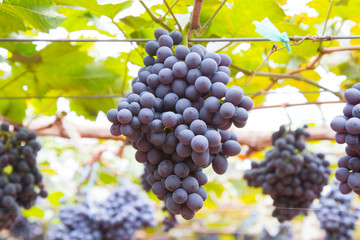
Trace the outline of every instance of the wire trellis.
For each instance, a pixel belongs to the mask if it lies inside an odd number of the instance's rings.
[[[147,42],[155,39],[134,38],[132,39],[116,39],[112,38],[106,39],[55,39],[31,38],[27,39],[15,38],[0,38],[0,42]],[[330,35],[326,36],[315,36],[309,35],[307,36],[293,36],[289,37],[289,40],[294,42],[310,40],[314,42],[329,41],[335,40],[354,39],[360,39],[360,35],[338,36],[334,36]],[[191,42],[250,42],[269,41],[273,41],[265,38],[250,37],[252,38],[192,38],[187,41]]]
[[[0,97],[0,100],[17,100],[36,99],[56,99],[60,98],[77,99],[104,99],[121,98],[125,96],[122,94],[114,94],[112,95],[73,95],[45,96],[22,96],[4,97]],[[329,92],[331,91],[322,90],[320,91],[308,91],[288,92],[276,92],[272,91],[256,92],[245,93],[245,95],[251,96],[257,94],[263,95],[276,94],[315,94]],[[339,93],[344,92],[343,90],[338,92]]]

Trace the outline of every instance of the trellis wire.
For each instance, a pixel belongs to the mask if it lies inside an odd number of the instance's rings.
[[[0,42],[147,42],[155,39],[145,39],[141,38],[127,39],[39,39],[30,39],[4,38],[0,38]],[[332,35],[322,37],[318,36],[312,36],[293,36],[289,37],[290,41],[297,42],[301,40],[309,40],[318,42],[323,41],[341,40],[348,39],[360,39],[360,35],[342,36],[330,36]],[[258,38],[254,37],[252,38],[192,38],[187,41],[192,42],[249,42],[268,41],[272,41],[266,38]]]
[[[4,97],[0,97],[0,100],[16,100],[35,99],[56,99],[60,98],[79,99],[102,99],[121,98],[125,96],[122,94],[115,94],[113,95],[73,95],[65,96],[67,95],[53,96],[24,96]],[[276,94],[299,94],[297,93],[304,94],[313,94],[329,92],[331,91],[327,91],[323,90],[324,91],[309,91],[289,92],[273,92],[269,91],[265,92],[260,92],[261,95]],[[249,92],[251,93],[245,93],[245,95],[251,96],[260,93],[253,92]],[[338,92],[338,93],[343,92],[343,90]]]

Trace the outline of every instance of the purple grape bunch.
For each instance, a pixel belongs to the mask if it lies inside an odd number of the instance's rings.
[[[156,29],[154,34],[156,39],[145,43],[145,50],[148,54],[143,61],[145,66],[140,69],[137,76],[132,81],[132,92],[128,93],[119,103],[117,109],[110,109],[107,114],[108,120],[113,123],[110,129],[111,134],[115,136],[124,135],[128,143],[132,145],[137,151],[135,156],[137,161],[144,164],[149,175],[147,179],[152,188],[153,193],[161,200],[165,201],[166,207],[175,214],[180,214],[184,219],[191,220],[195,215],[196,211],[200,210],[208,195],[202,186],[207,183],[207,177],[201,170],[211,165],[216,174],[224,174],[228,166],[227,157],[239,154],[241,150],[236,133],[229,130],[232,124],[239,128],[245,127],[248,117],[248,112],[253,106],[252,99],[244,95],[244,90],[240,86],[225,87],[229,82],[231,58],[226,55],[208,52],[202,45],[197,44],[190,48],[180,44],[183,36],[177,31],[168,32],[163,29]]]
[[[134,239],[135,231],[142,228],[152,227],[156,226],[155,213],[154,205],[145,196],[140,194],[139,189],[135,184],[127,183],[122,186],[114,189],[106,200],[102,202],[96,203],[94,207],[90,208],[87,204],[81,204],[68,205],[61,209],[59,216],[61,223],[57,225],[53,225],[47,233],[45,240],[111,240],[115,239],[128,240]]]
[[[346,155],[342,157],[338,160],[338,168],[335,174],[336,179],[340,181],[339,189],[343,194],[347,194],[353,191],[360,196],[360,143],[359,139],[360,133],[360,83],[356,83],[351,89],[346,90],[344,96],[346,101],[346,105],[343,109],[343,115],[336,116],[330,123],[330,127],[336,132],[335,137],[336,142],[340,144],[347,144],[345,149]]]
[[[16,220],[19,214],[21,208],[29,209],[34,206],[38,196],[46,198],[48,194],[44,187],[42,180],[42,175],[36,165],[36,160],[37,154],[41,147],[40,143],[36,141],[37,134],[19,126],[12,126],[6,122],[2,122],[0,125],[0,166],[1,170],[0,175],[0,230],[5,228],[9,229]]]
[[[327,183],[330,174],[329,163],[325,158],[324,154],[312,154],[305,151],[306,143],[302,140],[302,136],[309,137],[310,135],[303,128],[299,128],[294,131],[287,131],[285,126],[281,126],[279,130],[272,135],[272,142],[273,148],[266,152],[265,156],[265,160],[260,163],[252,162],[252,169],[245,171],[244,177],[247,181],[249,186],[254,187],[261,187],[263,194],[267,194],[272,197],[275,208],[272,215],[277,218],[280,223],[289,220],[302,213],[306,214],[306,211],[310,206],[314,199],[319,198],[323,188]]]
[[[313,206],[314,211],[320,223],[320,227],[326,231],[324,240],[352,240],[355,228],[355,223],[358,218],[359,209],[353,207],[352,202],[355,194],[350,194],[346,195],[342,194],[339,190],[339,186],[340,182],[334,180],[334,183],[330,186],[330,190],[323,194],[320,199],[319,204]]]

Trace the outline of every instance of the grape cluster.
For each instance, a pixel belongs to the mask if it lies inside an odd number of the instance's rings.
[[[11,235],[16,238],[20,238],[24,240],[43,240],[43,230],[42,226],[40,222],[32,222],[22,215],[19,215],[14,223],[11,227],[10,232]]]
[[[355,228],[355,223],[358,218],[358,209],[353,209],[351,202],[353,198],[353,194],[343,195],[339,190],[339,185],[340,183],[336,181],[331,187],[330,191],[328,192],[320,198],[320,204],[313,207],[314,208],[316,215],[320,222],[320,227],[326,231],[325,240],[352,240],[353,233]]]
[[[144,58],[145,67],[140,69],[137,77],[132,80],[132,92],[128,93],[118,104],[118,108],[109,110],[107,114],[108,120],[113,123],[109,131],[115,136],[124,135],[126,139],[137,151],[135,157],[137,161],[144,164],[149,175],[147,179],[152,188],[153,192],[160,200],[164,200],[167,208],[175,214],[180,214],[185,219],[189,220],[193,218],[196,211],[200,210],[207,196],[206,190],[201,186],[207,183],[207,177],[201,170],[211,165],[217,174],[224,174],[228,166],[227,157],[239,154],[241,149],[236,134],[228,129],[233,124],[237,127],[245,126],[248,116],[248,112],[253,106],[252,99],[244,95],[242,87],[234,86],[227,89],[226,85],[229,81],[231,59],[225,54],[208,53],[202,45],[195,45],[190,48],[180,44],[183,36],[177,31],[168,32],[163,29],[155,29],[155,40],[150,41],[145,44],[145,50],[149,55]]]
[[[178,225],[178,222],[176,218],[176,215],[166,208],[166,206],[165,206],[161,209],[164,211],[168,213],[170,215],[166,217],[162,220],[163,229],[166,233],[167,232],[173,228]]]
[[[329,162],[325,160],[323,154],[316,154],[314,155],[304,151],[306,146],[305,141],[300,138],[303,136],[308,137],[309,135],[303,128],[299,128],[294,131],[286,131],[286,126],[281,126],[279,130],[272,135],[272,143],[274,148],[266,152],[264,161],[260,163],[252,162],[252,169],[245,171],[244,177],[247,181],[249,186],[256,187],[262,187],[263,194],[269,194],[274,201],[273,204],[276,208],[273,212],[273,216],[277,218],[279,222],[290,220],[301,213],[306,213],[305,209],[309,207],[314,199],[319,197],[323,188],[327,183],[330,173]]]
[[[359,139],[360,133],[360,83],[357,83],[351,88],[345,91],[344,97],[347,103],[343,109],[343,115],[337,116],[330,123],[331,128],[336,132],[335,137],[336,142],[340,144],[346,143],[345,151],[347,155],[342,157],[338,160],[338,168],[335,175],[337,179],[342,183],[338,187],[343,194],[347,194],[353,191],[360,196],[360,143]]]
[[[106,200],[97,204],[93,209],[86,204],[80,205],[69,205],[62,209],[59,215],[62,224],[55,226],[48,232],[46,240],[111,240],[115,239],[124,240],[131,240],[136,230],[141,228],[152,227],[156,225],[154,208],[150,201],[139,194],[139,190],[135,184],[126,183],[124,186],[114,189]]]
[[[293,232],[290,225],[286,225],[282,224],[283,225],[280,225],[278,233],[274,236],[273,236],[264,228],[261,234],[259,239],[262,240],[288,240],[293,239]]]
[[[43,197],[47,197],[47,193],[42,182],[42,176],[36,165],[36,160],[37,152],[40,150],[41,146],[36,140],[36,134],[18,126],[11,126],[6,122],[0,123],[0,229],[9,228],[15,222],[21,207],[28,209],[34,205],[38,196]]]

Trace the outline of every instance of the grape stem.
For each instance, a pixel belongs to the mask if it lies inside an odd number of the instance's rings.
[[[6,136],[7,138],[6,145],[5,143],[5,147],[7,150],[10,146],[12,134],[10,132],[4,131],[0,131],[0,136]]]
[[[190,30],[196,30],[200,29],[200,16],[203,0],[194,0],[194,6],[192,14],[190,21]]]

